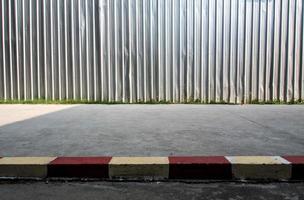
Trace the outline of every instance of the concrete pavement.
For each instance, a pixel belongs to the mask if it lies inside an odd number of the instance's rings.
[[[63,199],[68,200],[85,200],[89,199],[92,200],[96,199],[119,200],[127,199],[138,200],[146,199],[161,200],[169,200],[190,199],[194,200],[198,199],[215,200],[222,200],[226,199],[233,200],[263,200],[267,199],[286,200],[297,200],[304,199],[304,183],[277,183],[265,184],[233,183],[199,183],[193,184],[174,182],[176,183],[164,182],[139,183],[129,182],[70,182],[66,183],[58,182],[51,182],[47,183],[39,182],[13,183],[15,184],[0,182],[0,187],[1,199],[12,200],[18,199],[53,200],[59,200]]]
[[[1,156],[92,156],[96,155],[123,156],[157,156],[180,155],[304,155],[304,105],[171,105],[0,105],[0,138]]]

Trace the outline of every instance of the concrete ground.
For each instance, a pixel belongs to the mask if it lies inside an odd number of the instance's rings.
[[[280,183],[258,184],[230,183],[203,183],[197,184],[177,183],[179,182],[171,183],[162,182],[158,183],[154,182],[150,183],[141,183],[123,182],[119,183],[103,182],[77,182],[63,183],[57,182],[48,184],[39,182],[28,183],[15,183],[13,184],[0,182],[0,189],[1,199],[10,200],[28,199],[43,200],[59,200],[63,199],[68,200],[85,200],[89,199],[92,200],[96,199],[117,200],[129,199],[136,200],[152,199],[159,200],[179,200],[177,199],[185,200],[192,199],[221,200],[225,199],[234,200],[269,200],[273,199],[278,200],[299,200],[304,199],[304,183]]]
[[[262,106],[258,105],[235,106],[225,105],[0,105],[0,156],[58,156],[69,155],[76,156],[85,155],[89,156],[98,155],[130,156],[134,155],[153,156],[184,155],[287,155],[304,154],[304,106],[298,105],[289,106],[275,105]],[[0,181],[0,199],[12,200],[17,199],[59,199],[73,200],[78,199],[107,199],[111,200],[130,199],[209,199],[249,200],[280,199],[288,199],[297,200],[304,199],[304,183],[271,183],[267,184],[223,183],[204,183],[156,182],[149,183],[121,182],[53,182],[8,182]]]
[[[201,155],[289,155],[304,154],[304,105],[246,105],[242,106],[236,105],[0,105],[0,156],[61,156],[65,155],[74,156],[84,155],[89,156],[97,155],[136,156]]]

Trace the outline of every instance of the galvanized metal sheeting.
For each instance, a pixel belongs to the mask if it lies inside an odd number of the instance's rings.
[[[76,99],[131,102],[144,101],[164,101],[183,102],[188,101],[219,102],[223,101],[234,103],[256,101],[289,101],[303,99],[304,90],[303,49],[304,6],[302,0],[97,0],[1,0],[0,99]]]

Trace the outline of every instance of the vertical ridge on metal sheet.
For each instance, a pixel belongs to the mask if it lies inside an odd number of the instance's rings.
[[[98,97],[97,90],[97,83],[98,85],[97,77],[98,71],[97,73],[96,64],[96,32],[95,34],[96,30],[95,13],[95,2],[96,4],[95,0],[93,0],[92,7],[92,27],[92,36],[93,54],[93,73],[94,81],[93,79],[94,96],[94,101],[96,101]]]
[[[38,0],[36,0],[36,35],[36,48],[37,52],[36,56],[37,78],[37,98],[40,99],[41,97],[41,81],[40,75],[41,77],[40,62],[40,27],[40,15],[39,17],[40,11],[39,2],[42,2]],[[18,45],[16,45],[17,51],[18,54]],[[19,68],[17,64],[17,71],[18,69]],[[18,96],[19,94],[20,90],[19,92],[18,90]],[[19,85],[18,83],[18,87],[19,89]],[[17,24],[16,27],[18,27]],[[17,63],[19,62],[18,60]],[[18,77],[17,79],[19,79]],[[19,97],[18,99],[20,99]],[[19,75],[19,72],[18,73]]]
[[[77,100],[120,102],[148,102],[152,101],[189,102],[216,102],[241,103],[277,101],[290,102],[302,100],[304,91],[304,77],[303,62],[304,48],[303,33],[304,13],[302,0],[169,0],[69,0],[29,0],[25,1],[1,0],[0,94],[0,100],[33,100],[37,99],[56,100],[72,99]]]
[[[7,99],[6,92],[6,69],[5,52],[6,54],[5,47],[5,14],[5,10],[4,5],[5,1],[3,0],[1,2],[1,56],[2,60],[1,65],[2,63],[1,70],[2,74],[1,79],[1,86],[2,84],[1,91],[1,97],[5,100]]]
[[[31,95],[30,99],[33,100],[34,98],[34,82],[33,65],[33,33],[33,25],[32,8],[32,0],[29,0],[29,21],[28,19],[29,27],[29,49],[30,57],[29,55],[30,72],[30,91]]]
[[[301,78],[301,86],[300,84],[301,88],[300,99],[304,100],[304,60],[303,62],[304,56],[304,37],[303,39],[304,29],[303,31],[304,27],[304,3],[302,3],[302,26],[301,31],[302,29],[301,36],[302,34],[301,42],[302,40],[301,49],[302,55],[300,56],[301,58],[301,65],[300,69],[302,69],[299,71],[302,71]]]
[[[126,22],[125,21],[125,17],[124,4],[126,0],[121,0],[121,7],[119,12],[121,17],[121,49],[122,62],[122,73],[121,77],[122,81],[122,85],[120,89],[122,92],[122,102],[125,102],[126,100],[126,84],[127,80],[125,78],[126,71],[125,54],[125,47],[126,49],[128,48],[126,45],[127,38],[125,37],[125,33],[126,29],[125,26]],[[118,24],[116,20],[114,23],[115,27]],[[115,62],[117,62],[117,57],[115,57]],[[117,50],[115,53],[115,56],[117,56]],[[116,41],[115,45],[117,45],[117,40],[114,41]],[[114,6],[114,10],[116,8],[115,4]],[[115,35],[117,31],[118,32],[119,31],[115,30]],[[116,83],[118,80],[118,78],[116,78]],[[118,68],[117,66],[116,70]],[[117,82],[116,85],[118,85]]]
[[[236,52],[237,48],[236,46],[236,42],[232,42],[233,40],[235,41],[237,40],[236,31],[237,26],[235,22],[236,22],[237,14],[236,9],[237,11],[236,5],[237,5],[235,0],[231,0],[230,2],[230,6],[229,11],[230,15],[229,20],[230,18],[229,35],[229,71],[228,71],[230,78],[229,76],[228,85],[229,94],[228,97],[228,102],[236,103]]]
[[[12,53],[12,44],[13,40],[12,35],[12,15],[11,11],[12,3],[10,0],[8,3],[8,21],[9,37],[8,36],[9,42],[9,72],[10,92],[10,98],[13,99],[14,97],[14,91],[13,74],[13,65],[12,60],[13,62]]]
[[[72,74],[72,93],[73,99],[76,99],[76,90],[75,85],[76,83],[75,78],[76,74],[75,63],[75,52],[74,47],[75,49],[74,41],[75,43],[74,28],[74,0],[71,0],[71,32],[71,56]]]
[[[293,55],[294,61],[294,99],[297,99],[301,98],[300,91],[301,85],[300,81],[301,73],[301,54],[300,56],[301,50],[301,35],[303,28],[301,22],[302,16],[300,15],[302,12],[303,1],[299,0],[297,0],[296,3],[295,8],[296,6],[295,17],[295,40],[294,57]]]
[[[110,0],[107,0],[106,7],[106,11],[107,15],[106,20],[107,18],[107,27],[106,25],[107,35],[106,33],[107,37],[107,69],[106,67],[107,73],[106,72],[107,77],[106,81],[107,92],[106,94],[108,102],[109,101],[111,101],[111,95],[110,88],[111,90],[110,83],[111,78],[110,69],[110,49],[110,30]]]
[[[18,4],[17,0],[14,4],[14,9],[15,31],[16,47],[15,52],[16,50],[16,75],[17,91],[17,99],[20,100],[20,79],[19,75],[20,71],[19,66],[19,28],[18,23],[19,25],[18,14]]]
[[[60,43],[61,37],[61,27],[60,22],[61,18],[60,13],[60,4],[61,0],[57,0],[57,17],[56,15],[57,21],[57,49],[58,67],[58,91],[59,95],[58,97],[60,101],[62,98],[62,84],[61,67],[61,47]]]

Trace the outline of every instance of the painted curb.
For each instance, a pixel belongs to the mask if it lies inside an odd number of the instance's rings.
[[[107,157],[100,156],[96,157],[0,157],[0,178],[63,178],[87,178],[113,180],[133,179],[138,180],[142,179],[163,180],[169,179],[176,180],[190,179],[203,180],[299,180],[304,180],[304,156],[180,156],[158,157]]]
[[[291,170],[292,174],[291,175],[291,179],[300,180],[304,180],[304,156],[284,156],[282,157],[291,163],[292,163],[292,167]]]
[[[58,177],[75,178],[73,177],[79,178],[83,177],[90,178],[108,178],[109,176],[109,163],[111,159],[111,157],[59,157],[49,163],[47,167],[48,171],[48,177]]]
[[[265,179],[286,180],[291,178],[291,172],[292,166],[291,168],[290,162],[281,157],[277,156],[229,156],[225,158],[227,158],[232,166],[232,174],[234,178],[239,179]]]
[[[109,174],[110,178],[144,178],[163,179],[167,179],[169,175],[169,162],[168,157],[113,157],[109,164]]]
[[[0,177],[26,177],[43,178],[47,177],[48,173],[47,169],[47,165],[53,160],[56,158],[54,157],[4,157],[0,158]]]
[[[172,179],[232,179],[231,169],[231,165],[229,161],[223,156],[217,156],[201,157],[195,156],[197,157],[169,157],[170,166],[169,167],[169,178]]]

